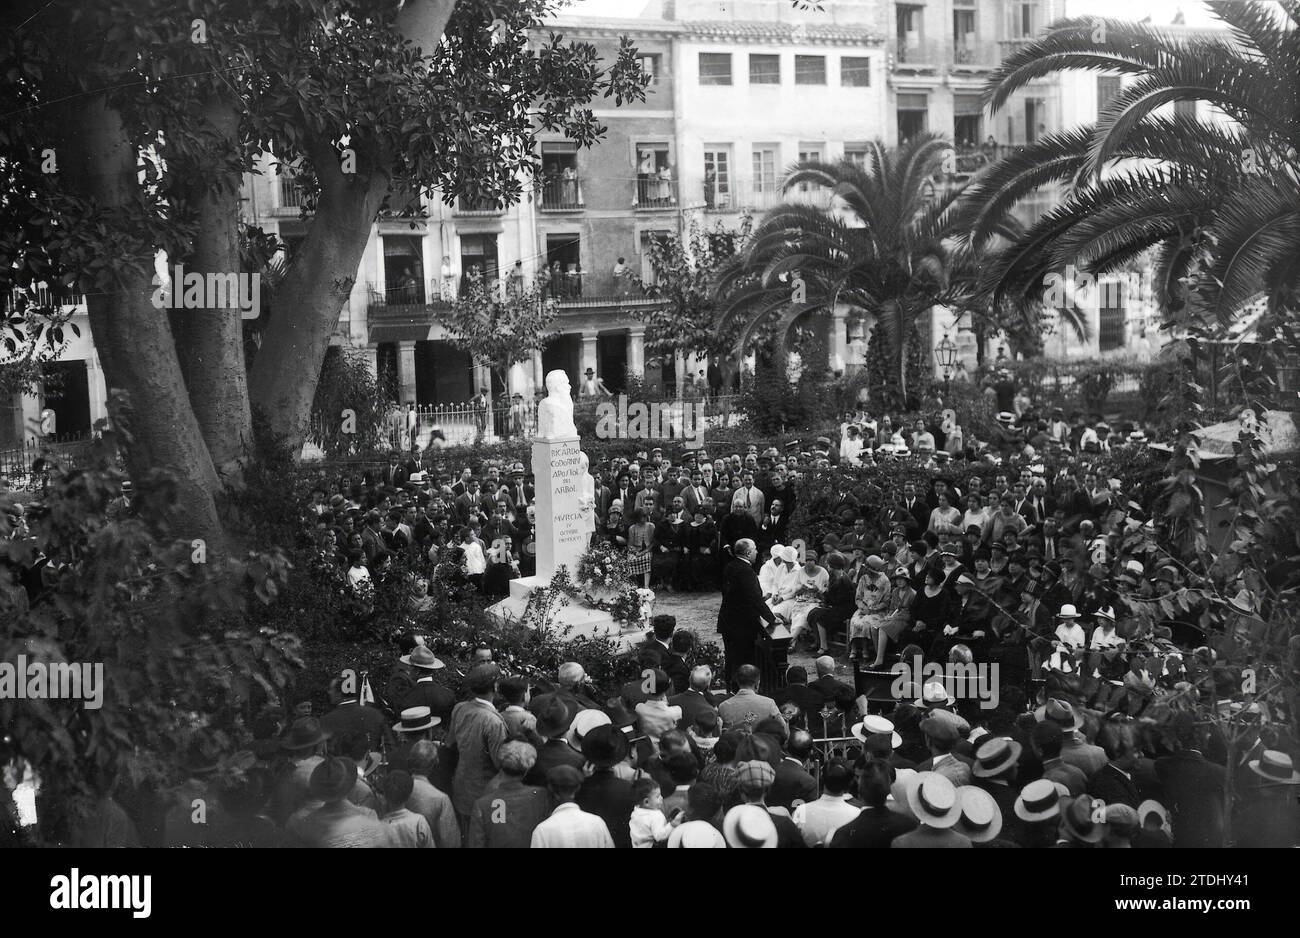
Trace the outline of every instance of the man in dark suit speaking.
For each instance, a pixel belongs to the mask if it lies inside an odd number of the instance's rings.
[[[760,621],[764,621],[770,626],[776,623],[776,617],[764,600],[753,562],[758,552],[753,539],[743,538],[735,542],[732,558],[723,569],[721,588],[722,597],[718,620],[718,631],[723,640],[725,657],[725,673],[728,683],[741,664],[756,664],[756,641],[759,634]]]

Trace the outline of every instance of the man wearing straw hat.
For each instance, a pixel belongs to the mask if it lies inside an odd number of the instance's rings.
[[[949,779],[936,772],[919,772],[907,780],[905,788],[907,806],[920,825],[916,830],[896,837],[890,845],[895,848],[969,848],[973,846],[970,838],[954,829],[961,818],[962,809],[956,788]]]

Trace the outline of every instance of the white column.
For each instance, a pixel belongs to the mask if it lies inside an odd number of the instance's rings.
[[[403,341],[399,343],[398,370],[401,404],[416,402],[415,341]]]
[[[531,370],[533,385],[533,393],[542,390],[544,386],[543,358],[540,350],[535,350],[531,356]]]
[[[107,402],[106,385],[103,373],[98,357],[93,350],[87,360],[89,404],[92,429],[98,420],[107,418]]]
[[[627,350],[627,365],[629,373],[641,379],[645,378],[645,331],[642,329],[629,332]]]
[[[377,352],[377,345],[372,345],[365,348],[366,362],[372,377],[377,379],[378,375]]]
[[[831,333],[829,346],[831,369],[836,370],[847,371],[849,355],[847,329],[847,309],[838,305],[832,310]]]
[[[585,330],[582,334],[582,344],[580,370],[582,374],[581,380],[585,380],[585,374],[588,368],[597,372],[597,377],[600,377],[598,369],[597,340],[597,333]]]

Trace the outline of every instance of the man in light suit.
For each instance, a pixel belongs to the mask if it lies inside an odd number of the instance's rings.
[[[765,498],[762,492],[755,486],[752,472],[745,472],[742,476],[742,486],[732,496],[732,506],[739,504],[754,521],[756,525],[760,525],[765,514]]]
[[[681,494],[684,499],[688,510],[693,515],[700,509],[704,502],[710,499],[708,488],[704,483],[702,473],[697,469],[691,475],[690,485],[684,489]]]
[[[493,701],[499,670],[494,664],[471,667],[466,680],[472,698],[455,704],[448,727],[447,748],[458,754],[452,785],[453,803],[462,831],[467,831],[475,802],[483,795],[486,787],[499,770],[499,748],[507,734],[505,722],[497,710]]]

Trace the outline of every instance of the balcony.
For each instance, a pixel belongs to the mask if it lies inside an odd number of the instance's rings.
[[[581,211],[585,208],[579,176],[575,172],[572,176],[554,175],[548,176],[541,181],[541,191],[540,210],[546,212]]]
[[[674,209],[678,206],[677,191],[677,179],[655,175],[640,174],[634,182],[633,201],[633,208],[646,210],[667,209]]]
[[[725,183],[720,184],[715,182],[703,184],[703,203],[706,211],[723,212],[729,212],[738,210],[737,200],[733,196],[729,184]]]
[[[586,271],[567,271],[558,279],[552,279],[546,290],[548,301],[553,301],[560,310],[615,306],[619,307],[652,305],[662,301],[644,295],[639,285],[631,277],[615,278],[611,272],[601,273]]]
[[[504,209],[494,200],[489,199],[469,200],[461,198],[456,200],[455,207],[455,215],[463,217],[493,217],[503,214]]]
[[[415,284],[408,286],[392,286],[381,289],[375,284],[367,284],[369,294],[368,319],[375,322],[425,322],[435,313],[450,309],[453,297],[442,297],[442,284],[435,278],[429,282],[427,290],[423,284]]]
[[[751,210],[764,211],[774,208],[784,202],[784,197],[780,185],[775,182],[755,184],[749,192],[745,202],[744,207]]]
[[[65,312],[71,309],[85,308],[85,296],[64,288],[51,288],[45,285],[27,289],[15,289],[3,296],[0,305],[0,311],[9,314],[31,309]]]
[[[382,215],[389,217],[424,217],[423,202],[418,191],[405,186],[394,186],[388,193]]]
[[[274,215],[298,216],[308,204],[308,194],[306,189],[299,181],[298,177],[293,175],[279,175],[277,183],[278,204],[273,211]]]
[[[891,44],[893,70],[915,72],[936,71],[943,59],[944,51],[940,44],[934,40],[914,38],[896,39]]]
[[[954,39],[951,46],[951,71],[956,73],[979,72],[989,71],[997,67],[1001,60],[1002,49],[999,43],[985,40]]]

